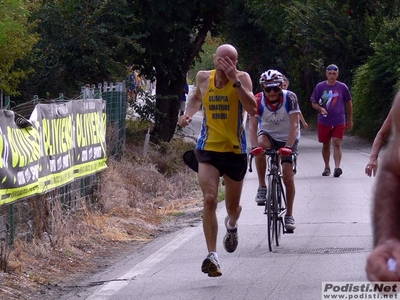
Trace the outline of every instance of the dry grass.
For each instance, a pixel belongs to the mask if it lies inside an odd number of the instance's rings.
[[[193,144],[184,142],[180,137],[170,143],[157,146],[151,146],[146,157],[142,156],[143,144],[127,143],[123,154],[119,160],[108,159],[108,168],[101,174],[101,209],[94,210],[82,201],[81,205],[72,212],[63,211],[59,200],[51,201],[40,199],[31,202],[30,204],[41,219],[34,222],[35,233],[32,239],[16,238],[12,249],[6,249],[5,245],[0,245],[0,255],[7,258],[7,272],[0,274],[0,299],[46,299],[44,291],[61,282],[67,282],[84,273],[93,272],[107,264],[118,259],[119,255],[126,253],[152,240],[155,236],[187,225],[187,223],[200,221],[202,205],[196,174],[184,165],[181,157],[184,151],[193,148]]]

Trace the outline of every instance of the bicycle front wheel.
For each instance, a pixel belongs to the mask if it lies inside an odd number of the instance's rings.
[[[282,190],[282,185],[277,182],[277,180],[275,180],[276,191],[274,199],[274,219],[273,217],[274,237],[275,245],[279,247],[281,236],[282,231],[283,233],[283,224],[282,203],[282,193],[281,188]]]
[[[274,195],[273,188],[274,184],[273,183],[272,177],[270,177],[268,181],[268,187],[265,208],[265,212],[264,212],[267,216],[267,231],[268,243],[269,251],[272,251],[273,246],[274,234],[273,230],[274,226],[273,217],[274,214],[273,209],[273,193]]]

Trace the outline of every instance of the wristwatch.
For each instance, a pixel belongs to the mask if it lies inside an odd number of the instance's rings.
[[[234,88],[241,87],[242,85],[241,81],[239,80],[237,80],[233,85]]]

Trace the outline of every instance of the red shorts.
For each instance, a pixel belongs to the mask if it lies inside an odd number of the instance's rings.
[[[318,138],[319,142],[324,143],[329,142],[332,137],[343,139],[346,127],[346,125],[345,124],[334,126],[329,126],[318,123]]]

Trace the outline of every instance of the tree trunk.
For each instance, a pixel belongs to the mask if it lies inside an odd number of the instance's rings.
[[[169,142],[173,137],[177,124],[181,98],[183,93],[186,80],[186,75],[194,58],[199,52],[205,40],[207,33],[209,32],[218,13],[217,9],[210,11],[204,18],[203,23],[193,43],[192,47],[188,47],[185,60],[177,72],[167,72],[164,74],[159,74],[156,66],[156,77],[157,81],[156,86],[156,91],[157,95],[156,100],[156,108],[160,112],[156,114],[155,121],[155,126],[152,135],[152,142],[159,143],[160,141]],[[171,65],[170,70],[177,67],[175,65]],[[168,62],[164,65],[168,66]]]
[[[158,143],[161,141],[168,142],[173,138],[177,124],[181,99],[184,87],[185,77],[180,76],[180,77],[172,81],[171,82],[167,73],[165,76],[157,75],[156,89],[157,93],[156,100],[156,107],[158,111],[155,117],[155,126],[152,133],[153,142]]]

